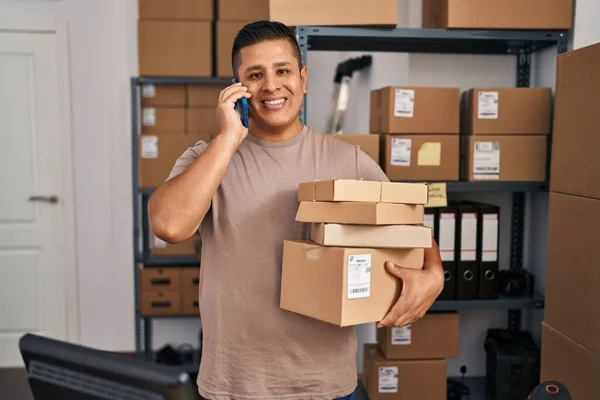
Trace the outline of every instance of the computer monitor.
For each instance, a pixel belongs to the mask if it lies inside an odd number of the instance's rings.
[[[33,396],[37,400],[191,400],[198,397],[188,374],[175,366],[159,364],[130,356],[90,348],[33,334],[26,334],[20,339],[19,347],[28,375],[28,379]]]

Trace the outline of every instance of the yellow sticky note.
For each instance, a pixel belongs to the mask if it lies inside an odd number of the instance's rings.
[[[429,197],[428,202],[425,207],[443,207],[447,206],[447,196],[446,183],[432,183],[428,185],[428,191]]]
[[[426,142],[418,149],[418,158],[417,165],[422,166],[440,166],[441,160],[441,142]]]

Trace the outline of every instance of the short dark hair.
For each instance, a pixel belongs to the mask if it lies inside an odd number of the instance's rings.
[[[244,26],[237,34],[234,40],[231,55],[232,67],[234,76],[237,77],[237,70],[240,64],[240,52],[242,48],[268,40],[275,40],[282,39],[286,40],[291,44],[298,62],[299,69],[302,67],[302,63],[300,49],[293,30],[281,22],[261,20],[250,23]]]

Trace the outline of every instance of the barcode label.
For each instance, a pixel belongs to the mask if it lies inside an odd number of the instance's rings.
[[[154,108],[144,108],[142,114],[142,122],[144,126],[155,126],[156,124],[156,109]]]
[[[499,179],[500,167],[500,142],[474,142],[473,165],[473,174],[475,179],[480,179],[495,180]]]
[[[411,345],[411,324],[403,327],[397,328],[391,328],[391,345]]]
[[[489,92],[478,92],[478,119],[498,119],[499,97],[499,93],[496,91]]]
[[[378,372],[378,393],[398,393],[398,367],[379,367]]]
[[[411,163],[411,157],[412,139],[391,138],[391,166],[403,166],[408,167]]]
[[[350,255],[348,259],[348,299],[366,298],[370,296],[371,270],[371,254],[362,254],[358,255]]]
[[[395,93],[394,112],[394,116],[396,117],[413,118],[414,114],[415,91],[411,89],[396,89]]]
[[[157,159],[159,154],[158,153],[159,149],[158,148],[158,137],[153,135],[152,136],[144,135],[141,140],[141,157],[145,159]]]
[[[152,84],[144,84],[142,87],[142,97],[146,98],[150,98],[155,97],[156,93],[155,86]]]

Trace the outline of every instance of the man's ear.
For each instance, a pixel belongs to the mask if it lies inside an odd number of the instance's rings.
[[[304,65],[301,70],[301,76],[303,93],[306,94],[307,92],[307,86],[308,74],[308,70],[306,65]]]

